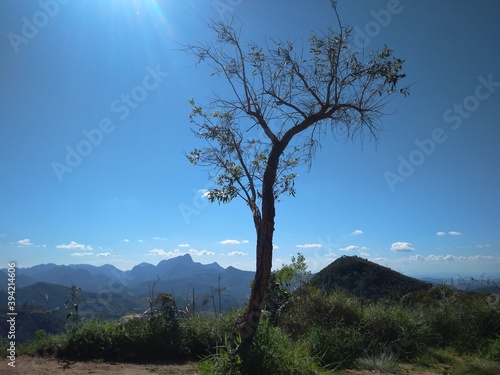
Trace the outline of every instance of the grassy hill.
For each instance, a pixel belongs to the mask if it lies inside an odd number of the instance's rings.
[[[411,292],[429,289],[432,285],[428,283],[406,276],[391,269],[366,260],[356,256],[344,256],[339,258],[322,270],[311,279],[310,284],[322,291],[328,293],[339,290],[345,291],[349,294],[362,299],[377,300],[382,298],[398,300],[405,295]]]

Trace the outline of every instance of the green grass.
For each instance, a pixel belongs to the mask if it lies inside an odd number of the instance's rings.
[[[340,292],[327,295],[312,289],[304,289],[300,295],[295,296],[269,321],[264,314],[254,341],[243,353],[233,354],[226,337],[233,332],[235,322],[242,309],[219,315],[208,314],[185,318],[161,316],[149,320],[139,319],[128,322],[91,320],[78,322],[68,327],[65,334],[49,335],[42,331],[38,332],[33,340],[19,346],[18,354],[57,355],[81,360],[92,359],[131,361],[148,359],[155,360],[200,360],[200,371],[205,374],[316,374],[357,366],[374,370],[396,372],[402,362],[459,375],[468,374],[499,374],[500,350],[500,312],[485,300],[485,296],[459,293],[439,287],[413,299],[411,306],[394,302],[367,303]]]
[[[61,348],[66,345],[67,336],[63,335],[48,335],[44,330],[40,330],[35,333],[35,337],[27,342],[19,346],[17,354],[20,355],[37,355],[42,356],[57,357]]]
[[[376,356],[366,357],[359,358],[356,363],[359,368],[386,373],[398,374],[402,373],[396,364],[398,358],[392,353],[384,352]]]
[[[475,358],[464,363],[457,364],[452,370],[452,375],[472,375],[470,374],[479,375],[496,375],[500,374],[500,364],[497,362],[481,359]]]
[[[318,358],[313,356],[306,345],[293,341],[282,329],[271,325],[265,318],[261,323],[252,344],[245,353],[234,352],[228,339],[218,347],[215,353],[204,358],[200,365],[201,374],[214,375],[223,375],[227,374],[234,375],[255,374],[268,375],[312,375],[325,373],[324,369],[320,366]]]
[[[454,348],[447,348],[443,349],[438,349],[430,350],[419,358],[415,363],[416,366],[420,368],[424,368],[428,371],[432,371],[438,373],[446,373],[450,375],[496,375],[500,374],[500,363],[477,354],[469,355],[460,355]]]

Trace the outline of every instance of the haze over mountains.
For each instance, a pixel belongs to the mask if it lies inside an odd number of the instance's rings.
[[[154,282],[154,293],[164,292],[174,294],[181,308],[188,299],[192,301],[193,291],[195,296],[211,296],[215,293],[221,294],[225,309],[230,308],[243,304],[249,292],[249,286],[254,276],[253,272],[239,270],[233,267],[224,268],[215,263],[205,265],[193,261],[190,255],[186,255],[162,261],[155,265],[144,263],[139,264],[127,271],[122,271],[111,265],[95,266],[83,264],[69,265],[43,264],[28,268],[18,268],[16,272],[16,283],[18,304],[27,303],[39,305],[46,305],[45,295],[52,291],[54,303],[56,298],[61,300],[60,294],[65,290],[65,296],[69,295],[67,289],[72,285],[76,285],[82,292],[98,300],[104,301],[112,298],[116,304],[118,296],[137,302],[128,305],[132,306],[136,305],[145,306]],[[0,281],[3,285],[7,285],[7,271],[3,268],[0,272]],[[64,287],[62,290],[56,286]]]
[[[193,296],[202,300],[200,307],[208,304],[214,295],[221,296],[221,305],[226,309],[240,306],[246,302],[249,294],[249,286],[253,279],[254,272],[241,270],[231,267],[223,268],[218,263],[204,264],[194,262],[190,254],[162,261],[155,265],[144,262],[127,271],[122,271],[111,265],[95,266],[84,264],[65,265],[43,264],[27,268],[18,268],[16,274],[17,300],[19,304],[25,303],[46,306],[48,297],[52,297],[53,306],[68,296],[67,289],[74,284],[91,299],[102,300],[113,299],[116,304],[118,300],[125,299],[131,300],[120,307],[138,309],[147,304],[147,298],[151,293],[150,288],[154,285],[154,293],[164,292],[174,294],[180,308],[192,302]],[[324,279],[320,284],[338,284],[340,279],[349,278],[341,282],[345,286],[350,283],[358,288],[359,278],[363,277],[364,289],[379,289],[380,293],[385,294],[376,280],[387,279],[394,271],[358,257],[349,257],[345,256],[336,260],[315,276],[315,280]],[[466,279],[458,277],[452,279],[422,279],[433,284],[444,283],[454,285],[458,288],[472,290],[489,286],[498,287],[500,280],[492,280],[487,286],[484,280]],[[0,269],[0,285],[7,285],[7,269]],[[397,284],[402,284],[408,277],[398,273]],[[352,267],[340,266],[350,264],[356,261],[356,272],[350,272]],[[370,278],[363,274],[370,272]],[[358,289],[355,294],[360,294]]]
[[[190,255],[186,255],[162,261],[156,265],[141,263],[127,271],[122,271],[111,265],[95,266],[83,264],[71,265],[42,264],[29,268],[17,268],[16,273],[16,308],[18,312],[19,337],[21,341],[32,337],[36,330],[41,329],[56,333],[67,323],[67,315],[72,309],[70,286],[75,284],[79,292],[75,301],[79,306],[80,316],[84,319],[116,319],[130,313],[144,313],[149,307],[149,297],[161,292],[174,294],[178,308],[191,313],[207,312],[218,313],[247,304],[254,272],[239,270],[233,267],[224,268],[215,263],[205,265],[193,261]],[[486,293],[500,293],[500,280],[474,280],[457,278],[453,280],[435,279],[423,281],[406,276],[388,268],[355,256],[342,256],[311,278],[310,284],[328,293],[339,289],[360,298],[375,300],[381,298],[398,300],[404,295],[410,292],[429,288],[431,284],[445,283],[465,290]],[[0,286],[1,311],[6,309],[7,296],[5,287]],[[0,269],[0,285],[7,286],[7,269]],[[0,334],[8,329],[5,322],[0,322]]]

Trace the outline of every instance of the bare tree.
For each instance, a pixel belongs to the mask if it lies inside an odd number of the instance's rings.
[[[226,203],[237,197],[243,199],[251,210],[256,233],[256,273],[245,314],[238,323],[238,331],[244,342],[250,343],[258,326],[272,266],[273,238],[275,227],[275,204],[281,195],[295,195],[294,182],[296,168],[302,165],[310,167],[315,151],[330,130],[335,138],[352,139],[368,137],[377,141],[383,107],[393,93],[408,94],[408,87],[398,88],[401,79],[406,76],[402,72],[403,60],[395,57],[389,47],[365,56],[351,48],[351,28],[342,26],[335,7],[339,29],[338,33],[329,27],[325,33],[312,33],[306,45],[297,47],[289,41],[268,40],[263,48],[252,42],[243,45],[240,39],[240,27],[238,21],[212,21],[209,26],[216,36],[213,43],[183,46],[183,51],[196,55],[198,62],[207,62],[213,70],[213,75],[224,77],[232,91],[231,98],[223,98],[217,95],[209,99],[207,104],[201,106],[191,99],[192,111],[189,116],[195,136],[204,140],[207,144],[206,148],[192,150],[187,156],[191,163],[209,168],[215,186],[208,191],[208,199],[212,202]]]

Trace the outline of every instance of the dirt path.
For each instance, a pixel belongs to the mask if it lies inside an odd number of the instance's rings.
[[[98,362],[94,361],[86,362],[65,362],[47,358],[37,357],[22,356],[16,359],[16,367],[14,368],[8,365],[8,361],[4,358],[0,358],[0,375],[53,375],[57,374],[72,375],[195,375],[199,374],[195,363],[175,364],[139,364]],[[382,373],[365,370],[346,370],[343,375],[388,375]],[[427,372],[414,372],[411,370],[406,370],[404,375],[435,375],[435,373]]]
[[[65,362],[47,358],[22,356],[16,359],[16,367],[14,368],[8,365],[8,361],[4,358],[0,359],[0,374],[5,375],[53,375],[57,374],[78,375],[180,375],[192,375],[199,374],[195,364],[191,363],[181,364],[139,364],[119,363],[97,362]]]

